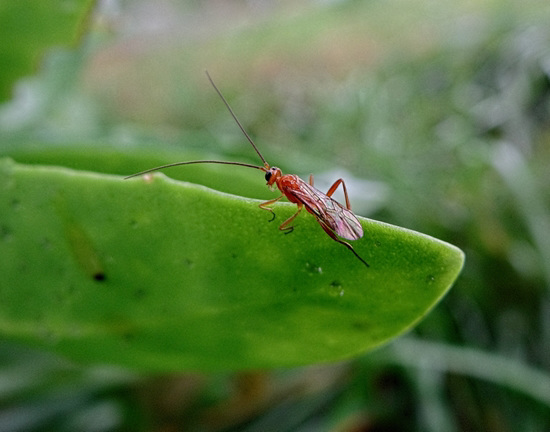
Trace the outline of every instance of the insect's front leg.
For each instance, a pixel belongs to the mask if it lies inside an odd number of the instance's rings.
[[[272,219],[269,220],[269,222],[273,221],[275,218],[275,214],[272,208],[268,207],[266,207],[276,202],[282,198],[283,198],[284,195],[282,194],[278,197],[264,202],[259,205],[260,208],[271,212],[273,216]]]

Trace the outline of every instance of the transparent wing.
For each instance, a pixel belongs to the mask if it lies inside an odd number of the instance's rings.
[[[296,196],[306,207],[310,212],[320,219],[338,236],[350,240],[357,240],[363,236],[363,230],[357,218],[352,212],[330,197],[329,197],[314,187],[305,182],[296,176],[296,187],[292,189],[292,194]]]

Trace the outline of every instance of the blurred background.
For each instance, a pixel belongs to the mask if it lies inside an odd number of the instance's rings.
[[[117,153],[190,154],[255,163],[259,162],[204,75],[207,69],[266,158],[285,172],[306,176],[315,172],[317,185],[323,190],[339,176],[345,177],[355,213],[422,232],[460,246],[466,253],[466,267],[448,295],[413,331],[385,347],[348,362],[283,370],[150,377],[112,368],[79,366],[58,357],[5,342],[0,344],[0,431],[415,431],[550,431],[550,5],[547,0],[483,0],[456,2],[449,0],[387,0],[188,1],[104,0],[92,4],[78,40],[71,47],[51,47],[37,60],[35,74],[19,79],[0,109],[1,153],[23,162],[50,162],[38,149],[47,144],[84,154],[98,147]],[[107,161],[81,157],[66,163],[76,168],[116,173]],[[67,2],[54,2],[50,7],[72,6]]]

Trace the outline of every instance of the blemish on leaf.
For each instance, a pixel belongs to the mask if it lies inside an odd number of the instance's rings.
[[[352,322],[352,324],[353,328],[360,331],[364,331],[368,330],[371,326],[371,324],[366,320],[356,320]]]
[[[46,237],[44,238],[43,238],[40,244],[41,247],[45,250],[51,250],[52,248],[52,243],[50,239]]]
[[[306,272],[311,275],[322,274],[322,268],[313,263],[309,262],[306,262],[305,267]]]
[[[58,210],[64,222],[65,234],[72,255],[79,267],[93,280],[99,282],[105,281],[106,275],[98,253],[90,237],[83,227],[72,219],[66,207],[66,203],[59,196],[57,203]]]
[[[141,299],[145,297],[146,296],[146,292],[145,289],[141,288],[140,288],[136,290],[135,289],[134,296],[137,299]]]
[[[341,283],[339,281],[335,280],[330,283],[329,288],[329,294],[333,297],[342,297],[344,294],[344,290]]]
[[[106,276],[98,254],[91,240],[83,228],[73,222],[68,222],[65,228],[66,235],[73,256],[78,265],[94,280],[100,282],[105,280]]]
[[[127,343],[129,343],[136,339],[136,333],[133,331],[127,330],[129,331],[125,331],[122,335],[123,340]]]
[[[8,227],[5,225],[0,225],[0,240],[3,241],[8,241],[12,239],[12,230]]]

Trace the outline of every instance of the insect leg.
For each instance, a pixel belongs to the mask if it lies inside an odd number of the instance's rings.
[[[340,240],[332,230],[327,226],[323,224],[321,220],[317,219],[319,223],[323,229],[332,239],[341,244],[345,246],[364,264],[368,267],[370,267],[368,263],[362,258],[359,256],[352,246],[352,245],[347,242]]]
[[[340,178],[332,185],[326,194],[329,197],[333,196],[332,195],[336,190],[341,183],[342,185],[346,203],[347,210],[351,210],[351,207],[348,195],[346,186],[344,181]]]
[[[283,198],[284,195],[282,193],[280,196],[274,199],[270,200],[264,202],[259,205],[260,208],[271,212],[273,216],[272,219],[269,220],[269,222],[273,221],[275,218],[275,214],[272,208],[266,207],[276,202],[282,198]]]
[[[279,228],[281,231],[285,231],[285,234],[288,234],[292,232],[294,228],[293,226],[288,227],[288,226],[298,215],[302,210],[303,206],[301,203],[298,203],[298,209],[296,213],[282,223]]]
[[[310,174],[309,179],[309,183],[312,187],[314,185],[314,181],[313,174]]]

